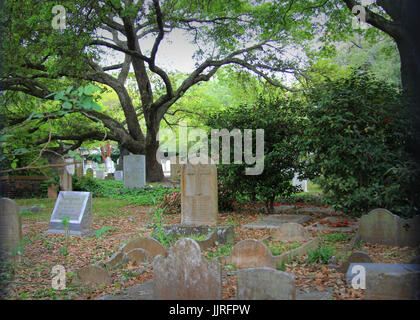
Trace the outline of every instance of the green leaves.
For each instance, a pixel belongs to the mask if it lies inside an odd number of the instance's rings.
[[[408,119],[401,94],[389,85],[377,80],[370,75],[355,72],[349,77],[327,82],[311,90],[307,119],[304,129],[304,135],[300,143],[311,156],[309,164],[305,169],[307,175],[321,185],[326,196],[326,203],[349,215],[359,216],[374,208],[384,207],[398,214],[407,215],[414,210],[409,201],[412,190],[407,190],[408,182],[413,175],[413,162],[406,152],[405,147],[409,134]]]

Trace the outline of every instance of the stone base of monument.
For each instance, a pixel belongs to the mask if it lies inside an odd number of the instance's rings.
[[[166,230],[171,233],[175,233],[176,235],[185,236],[189,236],[194,235],[198,236],[205,235],[210,235],[215,232],[217,244],[225,244],[234,242],[234,230],[233,226],[229,225],[208,226],[208,225],[191,226],[178,224],[179,225],[170,225],[165,227]]]
[[[92,236],[96,234],[96,231],[94,230],[83,231],[73,230],[69,230],[68,234],[72,236],[79,236],[83,237],[88,236]],[[51,229],[50,227],[50,229],[44,232],[44,234],[61,234],[65,235],[66,234],[66,230],[60,229]]]

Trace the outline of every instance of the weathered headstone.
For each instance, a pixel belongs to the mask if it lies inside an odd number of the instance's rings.
[[[365,283],[366,287],[365,294],[365,299],[370,300],[420,300],[420,265],[412,264],[387,264],[365,263],[351,263],[346,274],[346,282],[351,285],[354,277],[360,275],[360,269],[355,271],[353,269],[354,267],[363,268],[366,279]],[[358,283],[357,277],[354,282]]]
[[[63,191],[72,191],[72,175],[66,170],[68,169],[65,169],[61,171],[60,176],[60,190]]]
[[[124,171],[123,176],[124,184],[124,188],[133,189],[140,188],[144,188],[146,183],[146,172],[145,155],[126,155],[123,159],[124,165],[123,163]]]
[[[218,220],[218,202],[217,179],[217,172],[216,165],[208,164],[200,164],[194,165],[190,163],[182,166],[181,173],[181,224],[186,225],[216,225]]]
[[[58,194],[57,191],[57,185],[53,183],[48,187],[47,192],[47,197],[49,198],[56,199]]]
[[[234,265],[239,268],[244,268],[265,267],[274,268],[276,267],[275,260],[269,248],[260,241],[255,240],[251,239],[247,239],[241,241],[234,246],[231,253],[229,257],[226,257],[226,263]]]
[[[83,175],[83,162],[79,161],[77,163],[76,161],[75,168],[75,173],[77,177],[82,177]]]
[[[118,170],[114,172],[114,176],[115,180],[119,181],[123,181],[123,172],[122,170]]]
[[[89,265],[87,266],[82,268],[77,271],[77,280],[86,285],[87,285],[109,284],[113,282],[107,270],[97,265]]]
[[[274,214],[263,218],[261,220],[244,225],[243,228],[260,229],[277,229],[281,227],[285,223],[290,223],[292,222],[302,224],[311,220],[311,216],[307,215],[280,214]]]
[[[70,218],[68,226],[70,235],[86,236],[92,234],[92,200],[90,192],[79,192],[61,191],[58,196],[50,221],[50,229],[45,233],[55,233],[64,234],[66,231],[63,222],[63,218],[68,217]]]
[[[19,246],[22,239],[21,220],[19,214],[19,206],[12,200],[8,198],[1,198],[0,201],[0,260],[4,261],[8,259],[16,257],[15,252]]]
[[[186,238],[178,241],[170,249],[166,258],[160,255],[155,258],[153,262],[153,274],[154,298],[160,300],[166,300],[170,299],[177,300],[217,300],[221,299],[221,265],[216,261],[208,261],[202,256],[200,248],[197,242],[191,239]]]
[[[306,241],[310,239],[311,237],[308,231],[301,225],[297,223],[286,223],[282,225],[281,224],[280,228],[275,231],[272,238],[274,242],[275,241],[297,242]]]
[[[152,260],[152,256],[149,252],[144,249],[138,248],[137,248],[130,251],[126,254],[128,259],[133,262],[137,265],[139,265],[144,262]]]
[[[148,237],[139,237],[141,238],[136,238],[131,240],[126,244],[122,246],[121,251],[127,253],[132,250],[135,249],[139,249],[137,248],[143,249],[150,253],[152,257],[154,257],[158,255],[166,256],[167,254],[165,247],[156,240],[154,238]]]
[[[96,179],[99,179],[104,180],[105,178],[105,170],[101,169],[95,169],[94,171],[94,175]]]
[[[376,209],[361,217],[359,225],[359,234],[364,242],[397,246],[416,246],[420,244],[420,214],[411,219],[403,219],[385,209]]]
[[[238,300],[296,300],[296,295],[295,280],[293,275],[285,272],[269,268],[252,268],[248,269],[243,269],[238,272],[238,294],[237,296]]]
[[[373,263],[373,261],[367,253],[362,251],[355,251],[357,252],[353,252],[339,268],[338,270],[343,273],[346,273],[351,263]]]

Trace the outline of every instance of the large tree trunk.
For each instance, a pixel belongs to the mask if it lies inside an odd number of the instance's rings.
[[[164,176],[162,167],[161,163],[157,162],[156,156],[159,146],[159,141],[156,140],[158,129],[154,128],[152,130],[148,129],[146,140],[146,180],[149,182],[159,182],[164,180]]]

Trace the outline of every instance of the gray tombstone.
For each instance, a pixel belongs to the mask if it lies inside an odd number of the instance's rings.
[[[123,174],[124,188],[133,189],[140,188],[144,188],[146,183],[146,172],[145,155],[128,155],[123,157]]]
[[[8,257],[8,258],[12,257],[14,252],[19,245],[22,238],[21,223],[19,215],[19,206],[15,202],[8,198],[2,198],[0,201],[0,252],[1,256],[0,260],[4,262],[4,258]]]
[[[117,170],[114,172],[114,176],[115,180],[119,181],[123,181],[123,171],[121,170]]]
[[[97,179],[101,179],[101,180],[105,179],[105,170],[99,169],[95,169],[97,170],[94,170],[96,180]]]
[[[270,268],[251,268],[238,271],[238,300],[296,300],[296,292],[294,275],[281,271]]]
[[[75,192],[61,191],[58,196],[50,221],[50,229],[45,233],[62,234],[66,233],[65,227],[63,224],[63,218],[68,217],[70,218],[68,226],[70,235],[85,236],[93,234],[92,228],[92,197],[90,192]]]
[[[369,263],[351,263],[346,274],[346,282],[350,285],[354,285],[353,282],[357,284],[361,283],[361,274],[365,279],[365,300],[420,300],[420,265],[412,264],[391,264]]]
[[[169,248],[167,257],[160,255],[156,256],[153,262],[153,275],[154,297],[157,300],[217,300],[221,299],[222,286],[221,275],[221,266],[216,260],[208,261],[201,253],[200,245],[194,240],[188,238],[184,238],[176,242],[173,246]]]

